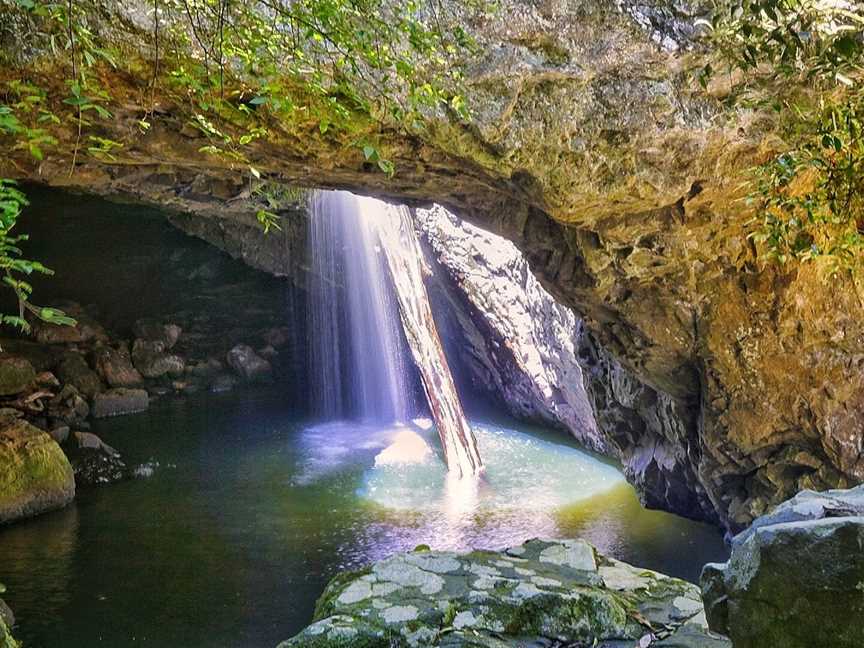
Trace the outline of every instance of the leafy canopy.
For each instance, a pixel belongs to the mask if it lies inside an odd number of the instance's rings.
[[[861,271],[864,256],[864,97],[864,4],[839,0],[719,0],[712,24],[712,41],[733,80],[732,101],[744,105],[774,110],[786,148],[755,170],[750,200],[757,212],[751,237],[762,246],[766,257],[783,264],[796,260],[818,260],[831,273]],[[705,83],[717,72],[710,64],[703,71],[702,78]]]

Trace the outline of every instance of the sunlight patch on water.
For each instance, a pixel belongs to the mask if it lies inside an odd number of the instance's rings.
[[[445,511],[455,508],[481,511],[513,509],[550,510],[584,499],[605,491],[622,482],[624,477],[614,468],[575,448],[558,444],[494,425],[473,423],[474,429],[486,467],[485,475],[480,481],[451,479],[442,460],[430,453],[421,461],[391,462],[375,462],[375,466],[366,472],[360,494],[384,507],[417,511],[431,509]],[[416,436],[413,446],[422,442],[421,430],[413,433],[405,431],[399,436]],[[391,445],[380,454],[393,454]],[[402,445],[409,445],[403,437]]]

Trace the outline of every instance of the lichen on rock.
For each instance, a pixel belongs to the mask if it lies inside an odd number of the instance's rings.
[[[698,588],[688,583],[602,556],[583,540],[532,540],[502,552],[476,551],[467,554],[427,551],[397,555],[361,571],[336,577],[328,586],[316,609],[314,623],[295,637],[280,644],[280,648],[315,648],[473,646],[491,648],[514,648],[533,642],[549,641],[580,645],[631,645],[647,636],[654,645],[729,648],[729,642],[708,632]]]

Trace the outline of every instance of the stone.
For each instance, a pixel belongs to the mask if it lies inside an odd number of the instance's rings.
[[[37,376],[35,370],[29,361],[21,357],[7,355],[3,354],[0,358],[0,396],[11,396],[23,392],[33,385]]]
[[[160,342],[164,345],[164,349],[172,349],[177,342],[182,332],[182,328],[176,324],[168,323],[164,323],[156,319],[150,318],[144,318],[136,321],[133,327],[134,335],[138,338],[151,342]]]
[[[465,554],[425,551],[393,556],[358,572],[342,574],[333,579],[317,603],[313,623],[295,637],[280,644],[280,648],[345,648],[349,646],[439,648],[460,647],[515,648],[519,646],[600,646],[629,648],[657,633],[656,643],[644,644],[683,648],[731,648],[731,642],[708,631],[697,586],[606,558],[584,541],[533,540],[503,552],[477,551]],[[604,569],[617,569],[619,589],[609,590],[597,572]],[[517,556],[531,576],[519,575],[510,556]],[[479,581],[490,580],[489,588],[478,589]]]
[[[765,646],[782,646],[786,648],[809,648],[816,646],[850,648],[864,646],[864,593],[864,485],[847,491],[837,490],[819,493],[805,491],[754,522],[751,528],[733,538],[731,558],[726,564],[709,564],[703,569],[702,586],[707,620],[711,628],[728,635],[736,648],[761,648]]]
[[[91,369],[82,355],[73,351],[64,356],[57,369],[57,374],[62,383],[74,386],[79,393],[87,398],[91,399],[106,388],[96,372]]]
[[[237,374],[245,380],[251,382],[268,381],[272,376],[272,368],[269,362],[258,355],[252,347],[244,344],[238,344],[229,351],[226,356],[226,362]]]
[[[12,521],[62,507],[71,502],[75,494],[74,474],[68,459],[59,446],[48,434],[20,419],[5,424],[0,431],[0,524]]]
[[[92,351],[93,365],[98,375],[102,377],[110,387],[126,387],[138,384],[142,381],[142,375],[133,365],[128,348],[124,345],[118,345],[114,347],[106,345],[99,345]]]
[[[70,427],[67,425],[56,425],[49,430],[50,435],[58,444],[62,444],[66,442],[70,435]]]
[[[158,378],[165,375],[178,376],[183,374],[186,368],[185,361],[179,356],[165,352],[166,347],[163,341],[149,341],[141,339],[136,339],[133,346],[132,357],[136,368],[147,378]]]
[[[149,406],[149,399],[147,391],[143,389],[115,388],[96,395],[93,401],[91,412],[94,418],[100,418],[135,413],[146,410]]]
[[[77,321],[74,326],[50,324],[37,319],[32,322],[33,333],[37,341],[42,344],[74,344],[97,341],[107,342],[108,336],[104,329],[90,314],[87,309],[74,302],[66,302],[55,305]]]

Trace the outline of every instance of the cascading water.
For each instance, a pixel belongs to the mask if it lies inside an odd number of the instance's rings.
[[[310,235],[313,280],[310,289],[310,341],[314,405],[318,414],[330,419],[355,414],[364,420],[379,422],[404,422],[410,419],[409,394],[413,391],[404,340],[414,358],[451,473],[457,476],[473,476],[483,469],[474,435],[465,418],[435,325],[424,283],[422,255],[408,209],[346,192],[316,192],[311,202]]]
[[[379,249],[374,219],[361,216],[355,195],[340,191],[318,191],[312,196],[309,237],[312,275],[309,308],[310,363],[312,375],[312,396],[315,413],[326,419],[351,417],[378,423],[405,422],[412,417],[413,376],[401,332],[398,310]]]

